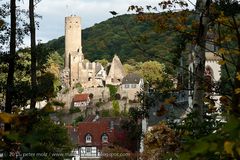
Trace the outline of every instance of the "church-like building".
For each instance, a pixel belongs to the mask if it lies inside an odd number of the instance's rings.
[[[71,16],[65,18],[65,54],[64,58],[65,60],[63,74],[63,80],[66,87],[74,87],[75,83],[80,83],[84,88],[93,87],[103,87],[106,85],[104,84],[120,85],[122,80],[125,75],[125,73],[121,62],[117,55],[114,56],[110,68],[108,75],[105,69],[100,63],[96,62],[91,62],[85,58],[84,60],[84,55],[82,51],[82,43],[81,22],[81,18],[78,16]]]

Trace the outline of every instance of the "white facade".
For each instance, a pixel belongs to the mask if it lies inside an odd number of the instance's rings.
[[[100,159],[101,154],[97,148],[98,147],[94,147],[90,146],[91,147],[85,146],[87,147],[81,147],[77,149],[74,149],[71,154],[72,158],[71,160],[75,160],[88,159]]]
[[[87,147],[87,146],[85,147],[80,147],[80,159],[89,159],[96,158],[100,158],[100,154],[101,155],[98,149],[96,148],[98,147],[93,146]]]
[[[89,103],[89,101],[82,101],[78,102],[74,102],[74,107],[86,107]]]
[[[120,93],[122,97],[126,97],[130,100],[137,100],[138,98],[137,94],[141,92],[143,88],[144,84],[144,80],[141,78],[138,84],[132,84],[130,83],[126,84],[122,84],[120,88]]]

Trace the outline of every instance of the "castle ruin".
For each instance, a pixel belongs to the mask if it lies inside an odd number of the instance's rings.
[[[82,51],[82,43],[81,18],[78,16],[70,16],[65,18],[65,50],[64,61],[63,80],[66,87],[74,87],[75,83],[80,83],[84,88],[95,87],[104,87],[106,81],[107,79],[107,84],[117,85],[121,84],[122,79],[125,75],[122,64],[120,60],[117,55],[114,56],[108,77],[104,67],[100,63],[96,62],[90,62],[86,59],[84,59],[84,55]]]

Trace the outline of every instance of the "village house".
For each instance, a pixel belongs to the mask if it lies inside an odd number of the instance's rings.
[[[130,100],[136,100],[138,99],[138,95],[142,90],[143,92],[144,82],[143,78],[138,75],[134,73],[131,73],[127,75],[123,78],[122,83],[120,87],[120,93],[122,97],[126,97]]]
[[[90,103],[90,99],[89,94],[76,94],[73,98],[72,103],[73,101],[73,106],[76,107],[78,107],[82,109],[86,109],[86,108],[89,104]]]
[[[100,158],[102,153],[101,150],[105,147],[113,146],[117,141],[124,141],[125,137],[125,133],[121,128],[121,118],[117,118],[107,117],[103,118],[98,116],[99,115],[92,115],[87,117],[84,121],[79,123],[76,127],[71,126],[67,126],[68,132],[72,141],[76,148],[74,149],[73,153],[75,160],[82,159],[91,159]]]

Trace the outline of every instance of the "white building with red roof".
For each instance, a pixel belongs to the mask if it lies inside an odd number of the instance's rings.
[[[101,156],[101,150],[105,147],[113,146],[115,142],[119,141],[123,141],[126,140],[126,136],[125,132],[120,126],[121,118],[113,118],[109,117],[101,118],[100,119],[98,115],[94,117],[92,115],[85,119],[85,121],[79,123],[78,126],[74,127],[68,127],[68,130],[70,135],[73,142],[77,147],[75,151],[76,151],[76,155],[75,156],[76,159],[91,159],[100,158]]]
[[[89,94],[76,94],[73,98],[73,106],[75,107],[79,107],[85,109],[88,104],[89,106],[90,101]]]

